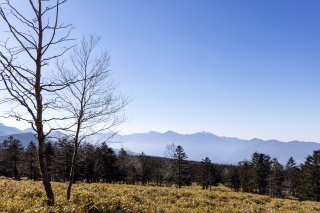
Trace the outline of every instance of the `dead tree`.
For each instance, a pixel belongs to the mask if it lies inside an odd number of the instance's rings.
[[[45,158],[45,143],[47,138],[52,131],[59,129],[54,127],[55,122],[66,118],[58,116],[59,113],[52,113],[54,100],[52,100],[52,94],[66,87],[71,82],[58,82],[52,81],[51,75],[53,75],[49,63],[63,55],[66,51],[72,47],[69,36],[72,28],[71,25],[63,25],[59,21],[60,8],[67,0],[35,0],[17,1],[3,0],[0,5],[0,20],[4,22],[7,28],[8,39],[1,42],[0,51],[0,75],[2,83],[1,93],[6,95],[1,103],[9,103],[10,109],[5,116],[14,118],[19,121],[23,121],[28,122],[35,131],[38,142],[38,154],[42,180],[48,200],[48,205],[54,205],[54,194],[49,180]]]
[[[67,199],[69,200],[71,196],[71,190],[74,179],[74,173],[78,149],[81,142],[99,133],[109,133],[107,137],[102,140],[107,140],[115,134],[115,127],[122,123],[125,119],[123,111],[129,100],[124,96],[116,94],[117,86],[111,78],[111,72],[109,69],[109,63],[110,59],[106,51],[98,51],[98,46],[100,38],[91,35],[88,39],[83,38],[80,44],[73,51],[70,57],[69,64],[62,61],[58,64],[58,69],[60,73],[58,81],[64,82],[69,79],[73,79],[77,82],[69,85],[66,90],[57,92],[56,107],[61,107],[61,111],[67,112],[66,116],[71,118],[69,126],[73,126],[68,132],[72,137],[74,148],[69,179],[69,184],[67,190]]]
[[[163,168],[161,172],[163,173],[164,178],[167,183],[167,184],[171,186],[174,179],[174,157],[177,146],[173,143],[169,144],[167,144],[164,153],[164,157],[167,159],[165,159]]]

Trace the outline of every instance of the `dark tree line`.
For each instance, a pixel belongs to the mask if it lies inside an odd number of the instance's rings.
[[[201,162],[191,161],[187,160],[187,155],[181,146],[175,146],[171,157],[163,157],[147,156],[143,152],[139,155],[129,155],[123,148],[117,153],[105,143],[96,146],[88,143],[83,143],[79,148],[78,160],[75,167],[74,176],[74,181],[80,181],[90,183],[97,182],[135,184],[165,186],[175,185],[179,188],[194,183],[198,183],[204,189],[211,189],[211,186],[216,186],[222,184],[230,187],[236,191],[248,192],[269,195],[273,197],[294,197],[303,200],[313,200],[320,201],[320,151],[316,151],[311,155],[308,156],[303,164],[298,165],[292,157],[288,161],[285,165],[281,165],[275,158],[273,159],[268,155],[261,153],[254,153],[249,161],[242,161],[235,165],[223,165],[213,164],[209,158],[205,157]],[[25,150],[19,140],[9,137],[0,144],[0,176],[10,177],[18,180],[24,177],[33,180],[40,180],[40,172],[37,153],[37,147],[35,143],[31,141]],[[50,180],[64,182],[69,180],[69,174],[72,163],[73,148],[73,144],[64,139],[57,142],[47,142],[45,152],[45,158],[48,169],[48,173]]]
[[[306,161],[302,164],[298,165],[292,157],[290,157],[285,165],[280,164],[277,159],[273,159],[268,155],[261,153],[254,153],[250,161],[241,161],[237,166],[233,166],[227,171],[226,180],[227,180],[226,184],[233,188],[236,191],[250,192],[269,195],[273,197],[295,197],[304,200],[313,200],[320,201],[320,150],[314,151],[312,155],[307,156]]]
[[[85,143],[79,146],[78,157],[74,173],[74,181],[83,181],[89,183],[98,182],[136,184],[166,186],[175,184],[180,188],[183,186],[189,185],[193,182],[202,182],[202,178],[206,178],[206,183],[203,182],[207,187],[210,185],[216,185],[221,181],[220,172],[217,172],[220,166],[210,163],[204,168],[202,163],[187,160],[187,156],[182,147],[176,146],[172,158],[149,156],[145,155],[143,152],[139,155],[129,155],[123,148],[117,153],[105,143],[96,146],[90,143]],[[40,174],[37,152],[37,146],[31,141],[26,149],[23,148],[19,140],[10,137],[0,144],[0,176],[5,176],[19,180],[22,176],[34,180],[39,180]],[[72,163],[73,147],[73,143],[63,139],[56,142],[47,142],[45,152],[45,158],[48,169],[48,174],[51,181],[60,181],[64,182],[69,180],[69,174]],[[209,174],[207,177],[203,177],[206,169],[208,169]]]

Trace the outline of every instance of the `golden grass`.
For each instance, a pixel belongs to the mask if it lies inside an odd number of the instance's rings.
[[[41,182],[25,181],[15,181],[2,178],[0,181],[0,212],[75,212],[79,213],[84,212],[150,212],[160,213],[165,212],[197,212],[201,213],[210,212],[320,212],[320,203],[316,202],[301,202],[293,200],[281,199],[274,199],[267,196],[256,195],[248,193],[234,192],[224,186],[213,187],[212,191],[204,190],[197,186],[185,187],[179,190],[173,187],[158,187],[99,183],[93,184],[89,184],[81,183],[75,184],[73,189],[72,200],[68,202],[65,198],[65,190],[67,186],[65,183],[52,183],[56,197],[56,202],[55,206],[51,207],[46,206],[46,199]]]

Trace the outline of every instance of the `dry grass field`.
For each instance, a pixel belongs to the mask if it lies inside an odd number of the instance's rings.
[[[206,191],[197,186],[185,187],[179,190],[173,187],[160,187],[131,185],[109,184],[98,183],[94,184],[78,183],[74,185],[72,200],[68,202],[65,198],[66,183],[53,183],[53,187],[56,195],[56,205],[52,207],[46,206],[45,197],[41,182],[25,181],[17,181],[5,179],[0,179],[0,212],[80,212],[116,212],[120,213],[125,212],[153,212],[157,213],[166,212],[197,212],[201,213],[210,212],[320,212],[320,203],[307,201],[303,202],[285,199],[275,199],[265,196],[246,193],[236,193],[223,186],[213,187],[212,191]]]

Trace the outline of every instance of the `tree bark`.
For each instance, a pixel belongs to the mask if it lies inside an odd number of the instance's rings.
[[[45,158],[45,140],[43,134],[41,138],[38,134],[39,150],[38,148],[39,156],[38,154],[39,158],[40,169],[42,180],[45,190],[47,197],[47,203],[49,206],[53,206],[55,201],[54,199],[54,195],[50,181]]]
[[[74,174],[76,161],[78,149],[78,145],[76,141],[75,144],[74,151],[73,153],[71,165],[69,178],[69,182],[67,190],[67,200],[70,200],[71,196],[71,191],[74,180]]]
[[[37,108],[37,117],[36,126],[37,130],[39,147],[38,151],[39,159],[40,169],[42,180],[46,193],[48,199],[47,203],[50,207],[54,205],[54,194],[51,185],[45,158],[45,138],[42,121],[43,110],[43,106],[41,90],[41,81],[42,67],[41,63],[42,59],[43,40],[42,13],[42,4],[41,0],[38,1],[39,6],[38,21],[38,29],[39,27],[38,39],[37,56],[36,60],[35,93]]]
[[[38,157],[43,184],[45,189],[48,201],[48,205],[54,205],[54,194],[50,182],[45,153],[46,145],[46,137],[51,131],[60,129],[51,127],[50,122],[63,119],[53,116],[51,118],[43,119],[44,111],[53,107],[52,101],[42,96],[50,93],[49,97],[58,90],[64,89],[70,82],[55,83],[55,79],[49,80],[42,77],[44,71],[42,68],[49,65],[49,62],[63,55],[71,46],[63,47],[62,43],[72,40],[68,38],[71,30],[71,25],[66,25],[58,23],[59,11],[59,7],[68,0],[56,0],[51,4],[52,1],[38,0],[32,0],[26,1],[30,8],[33,16],[25,15],[12,5],[10,0],[1,1],[0,8],[0,17],[7,25],[8,30],[14,42],[7,42],[10,38],[6,42],[1,42],[0,59],[1,73],[0,71],[1,80],[4,84],[4,88],[8,91],[10,97],[5,97],[3,103],[12,102],[20,104],[26,110],[26,114],[12,108],[9,112],[9,117],[28,122],[37,133],[38,143]],[[44,127],[47,123],[50,129],[47,134],[44,131]],[[58,31],[68,31],[64,34],[59,34]],[[50,51],[56,49],[54,47],[59,47],[59,51]],[[16,176],[19,175],[15,170]],[[28,113],[30,117],[26,116]]]

